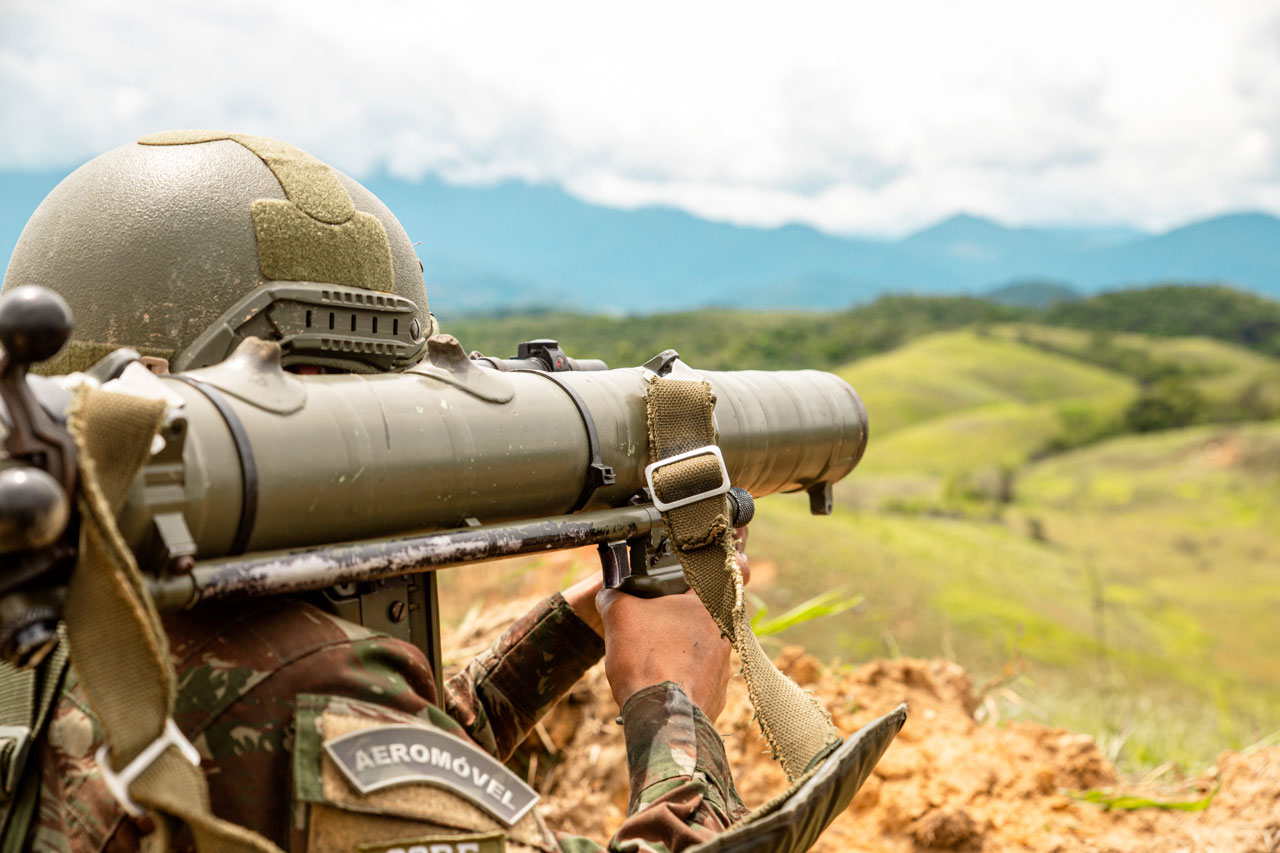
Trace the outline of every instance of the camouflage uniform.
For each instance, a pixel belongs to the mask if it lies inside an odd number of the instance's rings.
[[[312,723],[319,713],[343,712],[386,721],[424,721],[475,743],[500,760],[507,759],[537,721],[602,655],[603,643],[557,593],[529,612],[446,686],[443,707],[438,707],[431,671],[419,649],[294,601],[263,600],[169,615],[165,621],[180,685],[175,721],[201,753],[215,813],[250,827],[289,850],[308,850],[307,824],[323,809],[318,779],[303,778]],[[607,849],[623,851],[677,851],[710,837],[746,812],[733,786],[722,743],[712,725],[675,684],[665,683],[639,692],[623,710],[631,786],[630,815]],[[138,849],[148,819],[130,819],[108,791],[93,757],[104,736],[70,671],[40,754],[41,798],[29,845],[35,850],[74,853]],[[597,843],[578,837],[550,838],[542,827],[543,846],[533,835],[507,849],[599,851]],[[401,826],[419,831],[431,824],[400,821]]]

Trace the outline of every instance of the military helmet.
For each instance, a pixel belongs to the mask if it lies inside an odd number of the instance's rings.
[[[175,372],[218,363],[249,334],[281,342],[284,366],[307,365],[367,373],[403,368],[420,360],[436,324],[429,312],[422,269],[408,236],[391,212],[367,189],[298,148],[276,140],[241,134],[204,131],[175,131],[148,136],[94,158],[63,180],[37,208],[19,238],[4,277],[4,291],[23,285],[42,285],[63,295],[75,315],[75,337],[67,349],[44,369],[55,374],[84,369],[115,348],[130,347],[144,355],[166,358]]]

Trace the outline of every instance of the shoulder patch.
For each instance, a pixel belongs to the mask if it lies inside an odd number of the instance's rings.
[[[517,776],[485,752],[449,734],[421,726],[391,724],[365,728],[323,741],[324,749],[352,786],[363,794],[392,786],[421,783],[445,787],[512,827],[536,804],[540,796]]]
[[[552,853],[559,848],[534,806],[538,794],[486,752],[463,739],[458,723],[431,705],[417,716],[367,702],[338,696],[298,694],[295,720],[294,761],[295,830],[307,836],[310,851],[350,853],[359,846],[404,840],[494,833],[506,836],[506,849]]]

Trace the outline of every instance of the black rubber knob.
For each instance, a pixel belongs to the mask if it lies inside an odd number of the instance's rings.
[[[58,353],[70,337],[74,325],[71,310],[63,298],[52,291],[37,286],[24,286],[14,289],[0,300],[0,344],[14,361],[29,364],[45,361]]]
[[[40,549],[53,543],[61,536],[68,522],[70,508],[68,499],[61,485],[42,469],[31,467],[15,467],[0,471],[0,553]]]
[[[736,486],[732,486],[729,491],[730,507],[733,512],[733,523],[735,527],[743,527],[748,525],[754,517],[755,507],[754,499],[746,489]]]

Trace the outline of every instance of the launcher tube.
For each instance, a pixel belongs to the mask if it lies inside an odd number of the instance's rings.
[[[127,541],[137,549],[155,536],[153,518],[165,507],[182,513],[200,561],[228,555],[239,537],[248,552],[303,548],[328,543],[367,539],[566,514],[580,498],[592,456],[584,417],[566,389],[537,373],[502,373],[479,367],[480,377],[467,373],[295,376],[240,364],[241,377],[222,366],[194,372],[215,389],[210,393],[171,377],[164,384],[184,401],[185,435],[181,466],[150,466],[135,484],[119,523]],[[834,375],[817,371],[765,372],[706,372],[717,398],[716,415],[721,446],[732,481],[759,496],[835,482],[850,473],[867,441],[865,409],[852,387]],[[585,510],[624,507],[642,486],[649,454],[643,369],[556,373],[577,394],[595,425],[600,459],[614,469],[616,483],[594,491]],[[246,490],[245,449],[257,475]],[[246,495],[257,500],[246,514]]]

